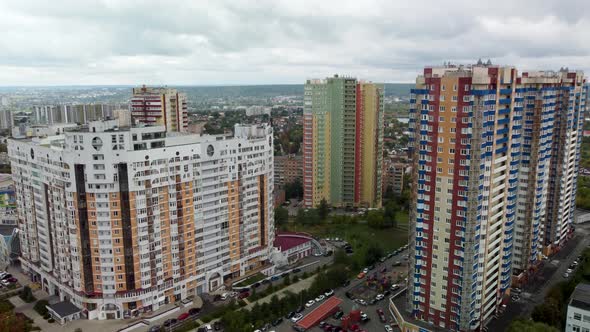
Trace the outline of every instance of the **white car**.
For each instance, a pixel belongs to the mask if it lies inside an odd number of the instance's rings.
[[[393,332],[393,329],[388,325],[384,325],[385,331],[389,332]]]
[[[378,294],[375,299],[379,301],[383,299],[384,297],[384,295],[382,294]]]
[[[309,300],[305,305],[306,307],[310,307],[314,305],[315,303],[315,301],[313,300]]]
[[[572,274],[573,270],[568,268],[566,271],[566,273],[570,274],[571,272]]]
[[[335,292],[331,289],[329,290],[324,293],[325,297],[329,297],[333,295],[334,293]]]
[[[364,268],[362,272],[366,274],[370,271],[369,270],[368,268]]]
[[[316,297],[315,301],[318,302],[320,302],[324,300],[325,298],[325,296],[323,295],[318,295],[320,296]]]
[[[300,313],[297,314],[291,318],[291,320],[294,324],[295,323],[302,319],[303,317],[304,316]]]

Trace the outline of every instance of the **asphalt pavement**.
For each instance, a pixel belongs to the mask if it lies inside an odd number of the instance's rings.
[[[521,297],[519,301],[512,301],[508,303],[505,311],[500,317],[491,321],[487,326],[489,331],[505,331],[513,319],[520,317],[529,318],[535,306],[543,302],[546,294],[552,286],[562,281],[566,280],[563,275],[570,265],[576,258],[590,243],[590,222],[585,225],[576,224],[576,229],[574,237],[568,241],[562,250],[544,262],[543,266],[537,274],[537,276],[531,280],[523,287]]]
[[[360,306],[345,296],[345,293],[363,282],[364,278],[360,280],[355,278],[351,280],[350,285],[343,287],[339,287],[334,290],[334,295],[343,300],[341,307],[346,315],[354,308],[359,309],[368,315],[370,319],[368,322],[359,324],[362,329],[370,332],[385,331],[384,324],[380,321],[377,313],[377,309],[382,309],[388,322],[394,320],[388,309],[388,302],[386,298],[373,305]],[[374,271],[380,269],[385,266],[390,272],[392,269],[392,264],[396,261],[400,260],[403,255],[407,254],[406,249],[400,253],[386,260],[382,263],[376,263]],[[294,325],[291,321],[284,319],[283,323],[276,327],[271,328],[270,331],[283,332],[291,332],[295,331],[292,326]],[[316,303],[311,308],[305,308],[303,315],[307,315],[320,304]],[[331,318],[325,320],[334,325],[340,325],[339,322]],[[308,330],[312,332],[319,332],[323,330],[316,326]],[[310,299],[302,299],[303,304]]]

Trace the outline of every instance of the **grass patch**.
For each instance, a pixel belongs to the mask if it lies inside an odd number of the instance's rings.
[[[236,287],[243,287],[248,286],[252,284],[260,281],[266,278],[266,276],[265,275],[261,273],[256,273],[258,274],[253,275],[234,285]]]
[[[374,229],[365,224],[346,224],[348,225],[326,223],[317,225],[303,225],[295,223],[290,223],[284,226],[288,231],[301,232],[306,232],[321,238],[332,237],[337,237],[342,238],[351,244],[354,250],[373,242],[380,244],[384,251],[387,252],[394,250],[406,244],[408,239],[407,226],[408,221],[407,214],[405,214],[405,220],[403,215],[400,215],[397,228]]]

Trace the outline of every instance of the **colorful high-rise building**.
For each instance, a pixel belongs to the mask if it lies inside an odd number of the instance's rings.
[[[392,303],[393,308],[408,327],[419,327],[429,332],[429,326],[456,331],[471,331],[483,328],[507,299],[511,283],[513,268],[526,270],[540,258],[543,245],[543,229],[563,222],[554,220],[549,213],[551,182],[561,183],[561,188],[575,196],[575,177],[569,171],[576,168],[576,152],[579,148],[579,111],[585,102],[584,80],[581,73],[563,71],[518,74],[515,68],[478,63],[472,66],[427,67],[417,81],[411,95],[410,123],[413,164],[412,198],[410,212],[410,266],[406,302],[399,307]],[[560,137],[557,122],[561,116],[566,122],[564,140],[572,144],[570,148],[555,144],[556,137]],[[559,174],[553,179],[549,170],[554,168],[568,170],[567,177]],[[567,167],[560,160],[554,166],[553,155],[567,155]],[[562,195],[557,207],[571,205],[569,196]],[[562,223],[572,223],[570,218]]]
[[[135,311],[151,311],[196,295],[213,292],[228,282],[272,267],[269,262],[274,237],[273,194],[273,151],[272,128],[265,126],[246,126],[236,125],[233,136],[217,136],[168,133],[162,125],[122,129],[113,121],[91,122],[87,126],[66,132],[62,135],[20,140],[9,140],[8,149],[12,164],[12,174],[16,191],[16,206],[22,246],[22,268],[49,293],[68,300],[86,311],[88,319],[115,319],[127,317]]]
[[[303,171],[304,203],[306,207],[316,207],[323,198],[330,204],[336,206],[356,206],[381,207],[382,189],[381,176],[382,170],[383,128],[383,85],[359,81],[349,77],[336,76],[322,80],[308,80],[305,85],[304,106]]]
[[[182,93],[178,93],[177,89],[165,88],[156,88],[148,87],[144,86],[133,89],[133,95],[131,99],[131,115],[133,122],[139,124],[165,126],[167,131],[188,132],[188,113],[186,95]]]

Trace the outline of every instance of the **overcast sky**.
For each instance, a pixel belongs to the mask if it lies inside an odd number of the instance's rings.
[[[412,82],[423,66],[441,64],[445,61],[471,64],[479,58],[501,64],[510,64],[522,69],[558,69],[562,66],[590,71],[590,0],[497,0],[488,2],[476,0],[456,1],[431,0],[341,1],[216,0],[152,1],[114,0],[96,1],[54,0],[50,1],[0,0],[0,85],[141,84],[177,84],[196,85],[302,83],[306,78],[331,76],[334,72],[380,82]]]

